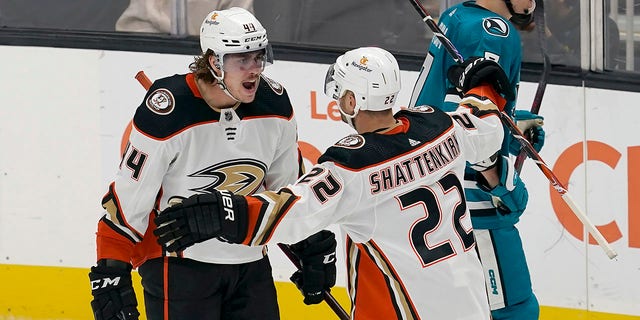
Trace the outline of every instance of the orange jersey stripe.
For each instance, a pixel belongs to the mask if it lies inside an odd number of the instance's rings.
[[[388,260],[376,244],[372,242],[354,245],[351,241],[349,257],[357,256],[357,261],[354,267],[356,277],[354,290],[355,296],[352,316],[354,320],[363,319],[420,319],[405,287]],[[350,273],[350,277],[355,276]]]

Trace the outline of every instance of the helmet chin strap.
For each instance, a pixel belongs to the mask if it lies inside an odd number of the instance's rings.
[[[350,115],[344,112],[340,106],[339,109],[339,110],[342,115],[342,120],[355,130],[357,131],[357,128],[356,128],[354,123],[353,120],[356,116],[358,114],[359,108],[354,109],[354,114],[352,115]]]
[[[224,82],[224,71],[220,67],[221,72],[221,76],[217,76],[213,68],[209,67],[209,70],[212,75],[217,81],[218,86],[222,89],[224,93],[237,102],[241,102],[229,92],[225,83]]]
[[[513,23],[521,27],[525,27],[530,24],[533,20],[533,13],[537,4],[534,0],[532,7],[524,10],[524,13],[516,13],[510,0],[504,0],[505,3],[509,11],[512,16],[509,20]]]

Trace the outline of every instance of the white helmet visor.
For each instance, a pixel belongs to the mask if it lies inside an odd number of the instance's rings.
[[[255,69],[261,71],[268,65],[273,64],[273,53],[270,45],[267,45],[267,48],[248,52],[224,54],[223,59],[222,67],[225,72],[243,72]]]
[[[330,65],[325,76],[324,91],[325,95],[329,96],[336,100],[340,99],[341,90],[341,86],[335,78],[335,63]]]

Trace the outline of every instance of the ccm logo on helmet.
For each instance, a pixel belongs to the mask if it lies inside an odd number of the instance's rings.
[[[226,212],[225,220],[234,221],[235,219],[233,208],[233,203],[230,192],[226,190],[221,190],[220,193],[222,197],[223,210]]]
[[[258,35],[260,36],[249,37],[251,38],[246,38],[245,41],[246,42],[256,41],[261,39],[265,36],[262,35]]]

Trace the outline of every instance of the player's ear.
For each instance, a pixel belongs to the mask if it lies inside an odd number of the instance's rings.
[[[355,95],[352,91],[348,90],[345,94],[346,102],[347,102],[350,109],[350,110],[354,110],[356,106],[356,99]]]
[[[221,75],[220,69],[217,67],[219,64],[217,60],[217,58],[215,54],[212,54],[208,56],[208,63],[210,68],[219,76]]]
[[[349,115],[353,114],[355,109],[356,103],[354,94],[350,91],[348,89],[340,99],[339,104],[339,106],[343,112]]]

